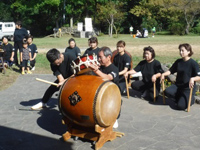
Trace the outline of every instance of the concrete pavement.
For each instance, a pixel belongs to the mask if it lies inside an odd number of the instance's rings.
[[[61,138],[62,134],[66,132],[67,128],[66,126],[61,124],[61,120],[62,116],[59,112],[57,103],[57,97],[55,93],[48,105],[48,108],[37,111],[30,111],[30,107],[40,101],[41,98],[49,85],[35,80],[36,77],[48,80],[49,81],[54,81],[55,77],[51,75],[20,75],[16,82],[9,88],[3,91],[0,91],[0,150],[52,150],[56,149],[63,150],[88,150],[93,149],[91,142],[86,140],[80,140],[75,141],[71,139],[67,142],[63,142]],[[190,112],[180,111],[175,110],[174,102],[168,100],[166,105],[162,105],[162,100],[161,96],[156,104],[134,97],[137,93],[130,89],[131,98],[127,99],[126,96],[122,96],[123,102],[121,116],[119,120],[119,126],[117,131],[124,132],[125,136],[115,139],[114,141],[105,143],[101,150],[199,150],[200,146],[200,107],[197,103],[193,105]]]

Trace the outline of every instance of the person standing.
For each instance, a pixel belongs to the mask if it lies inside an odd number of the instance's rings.
[[[27,35],[28,37],[28,33],[26,29],[22,27],[22,25],[21,21],[17,21],[15,24],[16,28],[14,34],[14,46],[15,50],[14,59],[15,66],[16,64],[19,68],[20,66],[18,62],[18,49],[19,51],[22,50],[23,46],[23,40]]]
[[[37,55],[38,52],[37,47],[33,42],[33,36],[29,35],[27,38],[28,46],[31,50],[31,59],[30,64],[31,70],[35,70],[35,66],[36,60],[35,59]]]
[[[134,29],[132,25],[129,29],[130,34],[132,37],[133,29]]]
[[[81,55],[80,49],[76,46],[76,43],[74,39],[72,38],[70,38],[68,42],[69,46],[65,49],[65,53],[72,53],[70,54],[75,55],[76,59],[78,56],[82,56]]]
[[[131,59],[129,55],[125,53],[125,47],[126,43],[124,41],[120,40],[117,44],[117,48],[118,54],[115,55],[113,60],[113,64],[119,69],[119,85],[121,93],[125,93],[124,92],[126,89],[126,84],[125,80],[124,75],[129,69],[130,71],[131,63]]]
[[[153,38],[156,32],[156,28],[154,26],[152,29],[152,36]]]
[[[169,70],[170,71],[167,71],[161,75],[161,80],[165,80],[165,76],[167,76],[171,74],[177,73],[176,80],[175,84],[173,84],[169,87],[165,89],[165,95],[170,98],[174,98],[177,105],[177,109],[181,110],[185,110],[187,108],[188,104],[189,97],[190,93],[190,88],[193,88],[191,104],[192,106],[194,103],[195,97],[194,99],[196,88],[196,84],[195,82],[200,80],[200,72],[198,63],[190,57],[194,54],[193,53],[192,48],[190,44],[186,43],[182,44],[180,44],[178,48],[180,53],[181,59],[177,59]]]
[[[72,61],[76,59],[74,55],[70,55],[70,53],[59,53],[61,52],[54,48],[48,51],[46,55],[47,58],[50,63],[51,71],[52,69],[53,73],[56,77],[57,79],[53,82],[58,84],[58,86],[51,85],[46,91],[43,96],[41,102],[31,107],[31,109],[36,110],[41,108],[46,107],[46,105],[49,100],[55,92],[59,90],[60,86],[66,81],[66,79],[72,75],[73,75],[70,64],[72,63]]]
[[[7,66],[10,67],[12,66],[14,59],[14,54],[15,50],[13,46],[11,45],[13,44],[8,43],[8,38],[4,36],[2,39],[3,43],[2,45],[2,49],[5,51],[4,62],[5,63],[7,63]]]

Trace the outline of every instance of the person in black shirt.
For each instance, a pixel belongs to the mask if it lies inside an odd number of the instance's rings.
[[[65,49],[65,53],[71,53],[71,54],[76,56],[77,59],[78,56],[82,56],[81,55],[80,49],[76,46],[76,43],[74,39],[72,37],[71,40],[70,38],[68,42],[69,46]]]
[[[16,24],[16,28],[14,34],[14,49],[15,47],[14,61],[15,65],[19,66],[17,52],[18,54],[18,48],[20,52],[21,49],[22,51],[23,45],[23,40],[27,35],[28,37],[28,33],[26,29],[24,28],[22,28],[22,24],[21,21],[17,21]]]
[[[88,42],[90,47],[91,48],[86,49],[86,50],[83,55],[84,57],[87,53],[89,55],[93,55],[94,54],[98,56],[99,50],[100,50],[98,46],[98,39],[95,37],[91,37],[93,38],[90,38]]]
[[[56,49],[51,49],[47,52],[46,56],[48,60],[50,63],[51,69],[53,72],[53,73],[57,78],[57,80],[53,82],[56,83],[58,83],[58,86],[51,85],[46,91],[42,99],[42,102],[40,102],[37,104],[31,107],[31,109],[35,110],[36,109],[43,108],[41,107],[46,107],[46,104],[51,97],[55,92],[59,90],[59,88],[67,79],[69,77],[72,75],[73,75],[70,64],[71,64],[72,60],[74,60],[75,59],[73,55],[71,55],[68,53],[61,53]]]
[[[33,36],[30,35],[27,37],[28,47],[29,48],[31,49],[31,59],[30,64],[31,70],[35,70],[35,64],[36,62],[35,58],[36,58],[38,52],[37,47],[34,43],[33,45]]]
[[[111,52],[110,48],[106,47],[102,47],[99,52],[98,57],[98,59],[101,65],[100,67],[94,64],[89,64],[89,66],[92,70],[94,73],[103,78],[106,79],[113,81],[115,84],[119,86],[119,73],[118,69],[115,65],[111,63],[112,51]],[[117,128],[118,126],[118,121],[116,120],[115,124],[114,124],[113,128]],[[118,119],[120,115],[120,112],[118,117],[118,118],[116,119]]]
[[[200,76],[199,78],[200,72],[199,67],[196,61],[194,61],[191,57],[193,54],[192,48],[190,44],[186,43],[179,45],[180,57],[181,55],[182,59],[177,59],[170,69],[161,75],[161,80],[164,80],[165,76],[167,76],[171,74],[177,73],[176,80],[175,84],[172,85],[165,90],[165,95],[170,98],[174,98],[175,99],[175,103],[177,103],[177,108],[181,110],[185,110],[187,108],[189,97],[190,92],[190,88],[194,88],[193,91],[191,105],[194,104],[194,97],[196,89],[195,82],[196,81],[200,80]]]
[[[14,54],[15,50],[13,46],[11,45],[13,44],[8,43],[8,38],[7,37],[3,37],[2,40],[3,42],[2,49],[5,51],[4,62],[7,63],[8,67],[11,67],[13,63],[14,59]]]
[[[126,45],[124,41],[120,40],[122,41],[118,41],[117,46],[117,48],[118,54],[116,54],[113,60],[113,64],[119,69],[119,85],[121,93],[123,93],[126,89],[126,84],[125,80],[124,75],[128,70],[130,70],[131,63],[131,59],[129,55],[125,53],[125,45]]]
[[[145,47],[143,50],[143,57],[145,60],[140,61],[138,65],[132,70],[128,71],[125,75],[125,77],[128,77],[129,74],[134,74],[140,71],[141,71],[143,79],[138,81],[132,82],[131,87],[135,90],[139,91],[143,93],[142,96],[143,98],[147,98],[151,101],[153,101],[154,97],[153,92],[153,83],[156,82],[156,98],[157,100],[160,90],[160,79],[161,73],[163,73],[160,62],[154,59],[155,57],[155,52],[153,48],[149,46],[150,47]]]

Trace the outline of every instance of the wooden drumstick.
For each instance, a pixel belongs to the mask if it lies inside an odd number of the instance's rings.
[[[162,85],[163,97],[163,102],[165,105],[165,95],[164,91],[165,89],[164,80],[162,80]]]
[[[38,78],[35,79],[38,81],[39,81],[50,84],[56,86],[58,86],[58,84],[56,83],[45,80]]]
[[[190,88],[190,92],[188,104],[187,111],[188,113],[190,110],[190,108],[192,96],[193,88]]]
[[[156,82],[153,83],[154,87],[154,104],[156,100]]]
[[[129,98],[129,89],[127,79],[125,76],[126,85],[127,95],[128,100]]]

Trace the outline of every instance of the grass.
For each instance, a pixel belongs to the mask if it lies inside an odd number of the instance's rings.
[[[178,45],[182,43],[190,43],[192,47],[195,54],[191,57],[196,60],[200,60],[199,55],[200,57],[200,47],[199,43],[200,39],[200,36],[195,35],[181,36],[168,35],[160,33],[157,35],[153,39],[150,34],[148,38],[134,38],[127,34],[122,34],[117,37],[111,38],[107,35],[101,36],[98,37],[99,47],[106,46],[110,47],[113,52],[116,48],[116,43],[120,40],[124,40],[126,43],[126,50],[132,54],[133,60],[133,65],[136,66],[138,62],[142,60],[143,48],[147,46],[152,46],[156,53],[156,59],[163,63],[172,63],[178,58],[180,58],[179,54]],[[52,48],[56,48],[63,52],[68,45],[68,40],[73,36],[65,35],[60,38],[45,37],[43,38],[35,38],[33,42],[36,44],[39,52],[36,59],[36,70],[32,73],[37,74],[50,74],[52,73],[49,66],[49,62],[46,59],[45,55],[48,50]],[[11,85],[20,74],[17,68],[14,68],[14,71],[7,69],[5,74],[0,73],[0,90],[5,89]],[[88,47],[88,38],[74,38],[76,41],[78,47],[83,51]],[[13,42],[10,43],[13,44]]]

